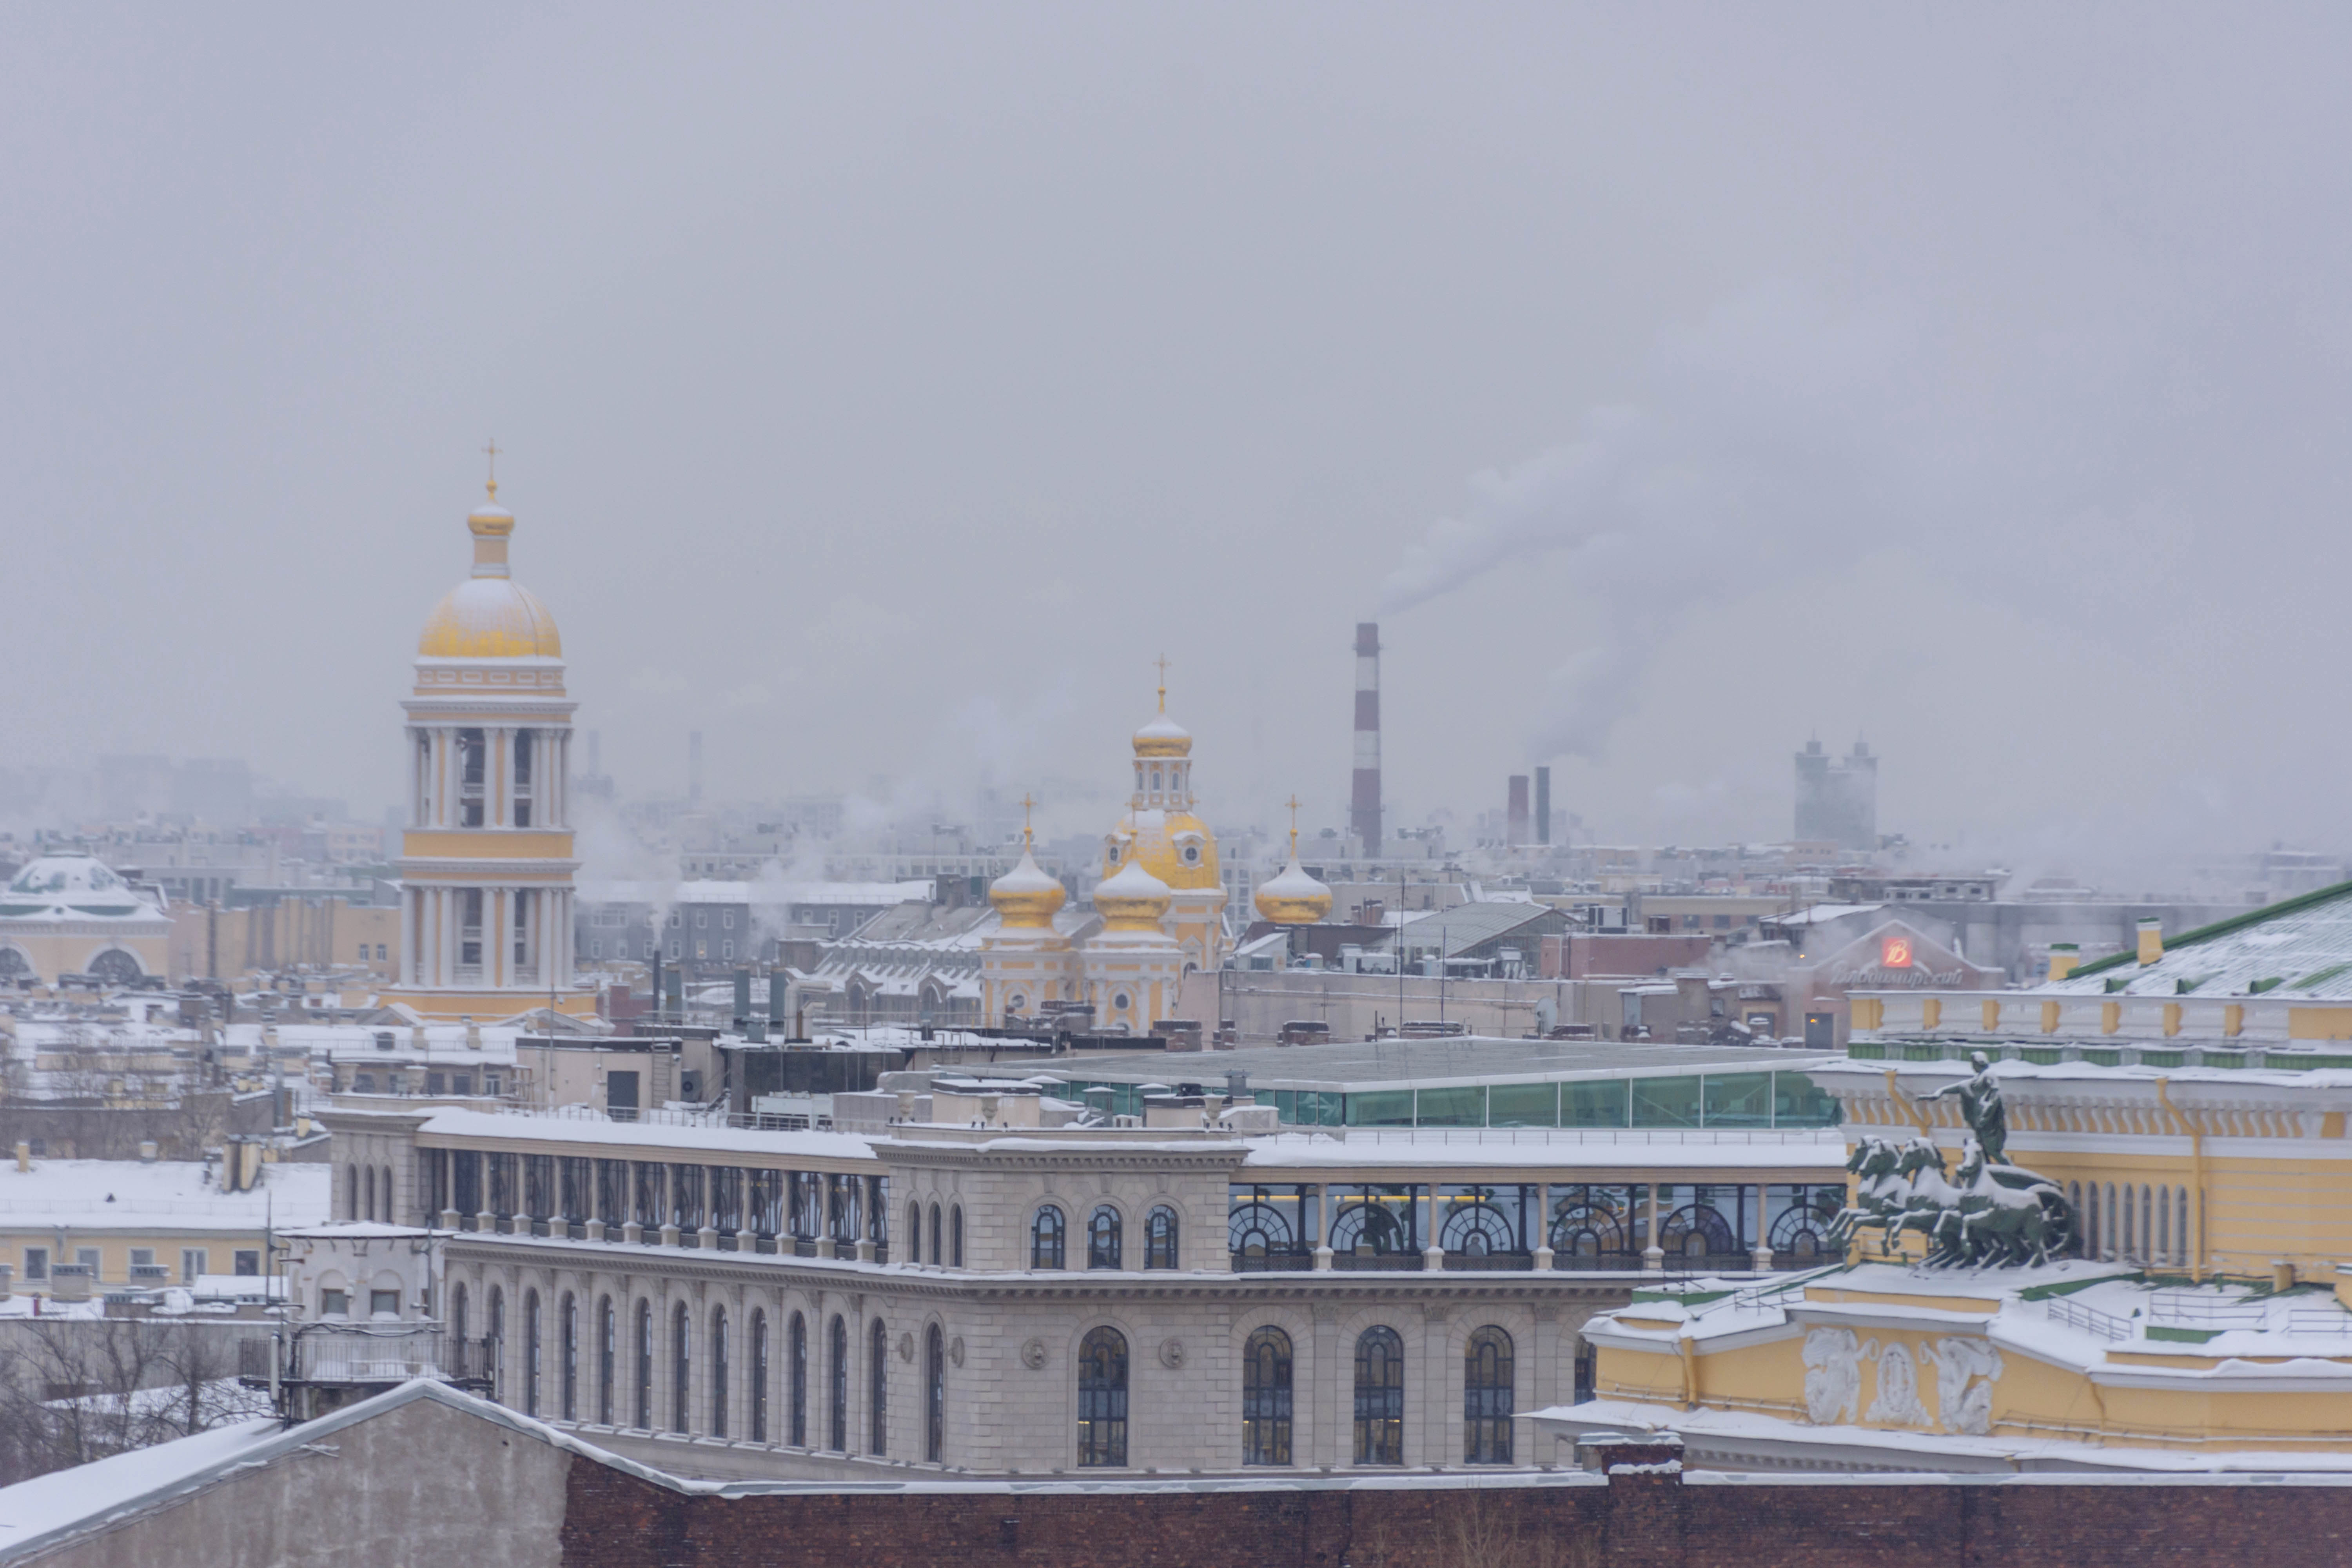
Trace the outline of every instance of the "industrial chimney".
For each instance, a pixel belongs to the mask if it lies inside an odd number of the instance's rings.
[[[1377,623],[1359,623],[1356,629],[1356,681],[1354,731],[1354,756],[1349,826],[1351,834],[1364,845],[1367,857],[1378,857],[1382,843],[1379,700],[1379,642]]]

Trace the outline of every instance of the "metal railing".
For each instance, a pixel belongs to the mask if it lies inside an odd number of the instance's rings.
[[[2133,1337],[2134,1330],[2129,1321],[2060,1296],[2053,1296],[2045,1301],[2046,1313],[2050,1320],[2111,1341],[2122,1341]]]
[[[2260,1329],[2267,1323],[2269,1316],[2268,1303],[2259,1300],[2225,1301],[2192,1293],[2159,1291],[2150,1292],[2147,1309],[2148,1321],[2175,1325],[2218,1329],[2243,1327]]]
[[[2285,1328],[2288,1333],[2352,1335],[2352,1314],[2338,1307],[2291,1309],[2286,1314]]]
[[[267,1384],[272,1354],[281,1354],[280,1377],[286,1383],[343,1384],[389,1384],[424,1377],[445,1381],[488,1383],[497,1363],[497,1341],[487,1337],[461,1339],[438,1326],[389,1325],[377,1329],[312,1326],[297,1331],[289,1342],[257,1336],[238,1341],[238,1373],[241,1382]]]

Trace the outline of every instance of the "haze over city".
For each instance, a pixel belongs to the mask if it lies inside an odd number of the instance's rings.
[[[1225,819],[1273,826],[1294,790],[1318,826],[1343,814],[1351,623],[1383,621],[1390,796],[1408,821],[1498,805],[1500,775],[1551,762],[1564,808],[1627,842],[1769,837],[1786,831],[1786,752],[1808,734],[1881,752],[1888,826],[2003,862],[2132,861],[2153,839],[2203,854],[2340,839],[2331,779],[2352,762],[2340,730],[2305,723],[2306,672],[2341,659],[2347,254],[2340,14],[2316,9],[1745,15],[1695,8],[1365,17],[1318,10],[968,14],[494,12],[419,5],[391,14],[83,8],[5,20],[6,287],[24,302],[1,387],[18,450],[0,489],[20,531],[12,633],[47,656],[5,707],[18,763],[78,767],[101,751],[231,755],[368,817],[388,802],[400,644],[439,586],[495,436],[525,577],[563,611],[588,725],[625,791],[682,792],[687,732],[704,731],[712,793],[744,800],[828,790],[955,804],[976,777],[1009,794],[1088,773],[1149,695],[1160,652]]]

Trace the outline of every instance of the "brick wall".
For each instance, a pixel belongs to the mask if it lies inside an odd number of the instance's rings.
[[[2352,1562],[2352,1486],[2084,1482],[1801,1481],[1686,1485],[1679,1474],[1613,1472],[1603,1486],[1576,1476],[1504,1487],[1309,1485],[1210,1491],[1047,1492],[982,1488],[969,1491],[773,1494],[732,1499],[679,1494],[601,1464],[575,1463],[571,1469],[562,1561],[579,1568],[670,1568],[791,1563],[797,1568],[1002,1568],[1050,1564],[1056,1568],[1947,1568],[2034,1563],[2039,1568],[2316,1567]],[[1675,1450],[1625,1446],[1611,1453],[1617,1465],[1657,1464]]]

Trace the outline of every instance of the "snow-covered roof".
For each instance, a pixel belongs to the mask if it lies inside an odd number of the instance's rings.
[[[2352,884],[2344,882],[2166,938],[2164,954],[2153,964],[2141,965],[2130,951],[2089,963],[2063,981],[2034,987],[2032,994],[2052,995],[2120,994],[2130,995],[2243,995],[2276,993],[2281,998],[2352,998]]]
[[[163,912],[97,858],[83,853],[40,857],[23,867],[0,893],[0,920],[159,919]]]
[[[259,1232],[268,1225],[306,1225],[326,1220],[331,1208],[331,1168],[324,1163],[265,1163],[259,1186],[244,1193],[223,1192],[213,1182],[212,1168],[200,1163],[41,1159],[23,1173],[12,1163],[0,1164],[0,1227],[21,1229],[121,1230],[200,1232]]]
[[[866,906],[878,908],[912,900],[927,900],[935,895],[935,885],[927,879],[884,882],[791,882],[773,880],[681,879],[673,881],[646,880],[581,881],[577,889],[581,904],[642,904],[658,906],[705,904],[744,904],[772,906]]]
[[[1798,912],[1765,917],[1767,923],[1787,927],[1821,925],[1859,915],[1864,915],[1887,909],[1884,903],[1857,903],[1837,904],[1825,903],[1815,905]]]
[[[674,1125],[654,1122],[621,1122],[596,1116],[445,1110],[427,1117],[419,1129],[421,1134],[631,1146],[703,1152],[727,1152],[859,1160],[872,1157],[869,1140],[848,1133],[730,1128],[722,1125]]]

